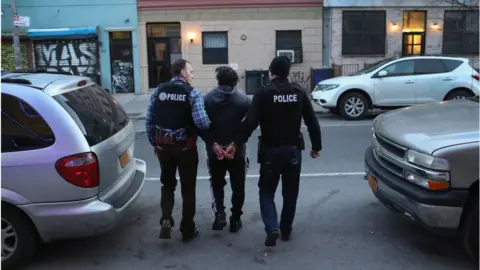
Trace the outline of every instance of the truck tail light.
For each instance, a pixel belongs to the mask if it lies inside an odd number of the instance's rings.
[[[472,77],[476,79],[478,81],[480,81],[480,75],[478,74],[476,75],[472,75]]]
[[[97,157],[94,153],[88,152],[90,153],[84,153],[71,156],[65,157],[57,161],[55,166],[57,171],[65,180],[74,185],[79,187],[86,188],[91,188],[98,187],[99,183],[99,166]]]

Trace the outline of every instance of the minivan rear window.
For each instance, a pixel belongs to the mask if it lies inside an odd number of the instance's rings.
[[[102,142],[116,134],[128,124],[129,119],[125,111],[111,95],[96,84],[92,84],[82,88],[72,91],[57,95],[53,97],[70,115],[77,124],[91,147]]]

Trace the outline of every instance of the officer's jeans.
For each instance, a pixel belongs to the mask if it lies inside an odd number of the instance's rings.
[[[196,209],[196,183],[198,164],[198,153],[197,149],[189,149],[183,144],[164,145],[157,152],[157,156],[159,160],[161,169],[161,181],[162,185],[161,192],[161,204],[162,214],[161,221],[167,219],[171,221],[173,227],[174,223],[172,215],[174,204],[174,194],[177,184],[176,174],[177,168],[179,173],[181,186],[181,191],[183,202],[182,220],[180,224],[180,229],[183,234],[193,233],[195,228],[194,218]]]
[[[299,191],[299,187],[302,157],[300,148],[293,146],[282,146],[284,147],[268,148],[265,149],[265,159],[260,168],[259,191],[261,214],[265,227],[267,233],[280,229],[281,233],[291,233],[292,226],[296,210],[297,199]],[[281,177],[282,179],[282,186],[283,206],[281,214],[280,226],[279,227],[276,208],[274,200],[275,193]]]
[[[224,188],[227,183],[225,179],[226,173],[228,171],[230,177],[230,181],[232,192],[231,202],[232,206],[231,210],[233,219],[239,219],[243,213],[242,210],[245,198],[245,186],[246,174],[248,167],[248,160],[245,156],[236,158],[232,160],[222,159],[224,160],[218,160],[213,154],[209,154],[207,161],[210,175],[211,187],[213,197],[212,208],[215,214],[221,212],[225,212],[224,199]]]

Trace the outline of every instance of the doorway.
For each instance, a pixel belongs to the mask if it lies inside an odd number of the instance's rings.
[[[168,55],[170,50],[168,40],[164,38],[157,38],[153,39],[149,39],[148,49],[149,51],[148,55],[149,57],[149,88],[156,88],[159,84],[167,81],[171,79],[170,64],[171,66]]]
[[[403,11],[403,16],[402,55],[423,55],[425,52],[426,23],[426,19],[427,11],[422,11],[417,10],[413,11]]]
[[[180,23],[157,23],[153,24],[147,24],[147,40],[149,75],[149,88],[156,88],[161,83],[169,81],[172,77],[171,72],[171,64],[176,60],[182,57],[181,48],[180,27]]]
[[[134,92],[133,52],[132,45],[132,33],[129,31],[120,31],[116,32],[110,32],[110,49],[111,71],[111,88],[113,93],[130,93]]]
[[[423,55],[425,52],[425,44],[424,40],[425,34],[424,32],[412,32],[408,33],[403,33],[403,44],[402,53],[404,56],[409,55]]]

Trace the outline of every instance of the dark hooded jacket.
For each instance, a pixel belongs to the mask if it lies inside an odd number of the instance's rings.
[[[240,130],[240,124],[246,115],[248,111],[251,101],[245,94],[240,92],[235,88],[227,86],[218,86],[205,95],[204,99],[206,111],[210,119],[211,123],[208,133],[207,152],[213,155],[212,144],[214,142],[224,146],[228,145],[234,141]],[[243,157],[245,154],[245,146],[244,144],[237,147],[236,157]]]

